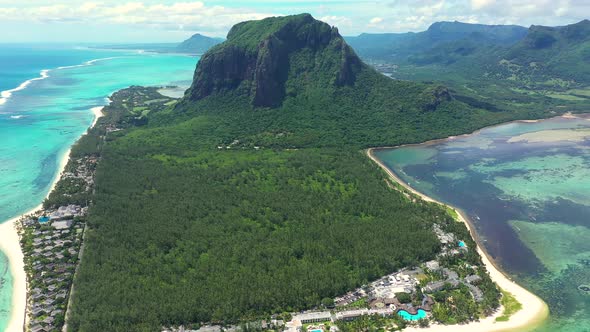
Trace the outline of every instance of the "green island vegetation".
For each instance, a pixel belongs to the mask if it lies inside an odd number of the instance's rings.
[[[408,323],[396,315],[389,317],[385,317],[377,315],[372,315],[370,316],[364,316],[351,321],[340,321],[336,324],[340,331],[345,332],[370,331],[370,332],[393,331],[401,330],[406,327]],[[426,320],[420,322],[420,326],[428,326],[428,321]]]
[[[455,209],[448,206],[445,206],[445,209],[450,216],[455,220],[459,221],[460,219],[458,212]]]
[[[491,110],[533,111],[530,118],[536,118],[534,110],[545,109],[558,114],[564,111],[586,111],[590,102],[590,68],[587,64],[590,59],[590,21],[585,20],[578,23],[560,27],[533,26],[528,29],[516,26],[489,26],[456,22],[441,22],[433,24],[427,31],[414,34],[365,34],[348,39],[361,56],[379,69],[398,79],[417,81],[434,81],[447,85],[457,98],[473,106]]]
[[[502,297],[500,302],[504,309],[502,315],[496,318],[496,321],[508,321],[511,315],[517,312],[522,308],[522,304],[510,293],[501,289]]]
[[[28,315],[27,330],[62,331],[66,318],[70,297],[73,292],[72,284],[83,246],[83,238],[87,218],[86,210],[93,198],[94,178],[97,162],[101,155],[107,132],[143,124],[142,115],[134,111],[139,106],[149,104],[151,109],[158,110],[168,107],[173,99],[160,95],[155,88],[132,87],[114,94],[114,102],[105,108],[106,115],[98,120],[96,125],[75,143],[70,152],[69,160],[54,189],[43,203],[42,209],[20,220],[18,229],[23,252],[29,292]]]
[[[515,119],[548,116],[549,110],[492,109],[463,101],[441,85],[391,80],[362,63],[334,28],[315,20],[308,14],[240,23],[231,30],[225,42],[212,48],[199,62],[192,87],[178,103],[167,101],[153,105],[144,101],[161,99],[156,90],[133,88],[114,93],[111,105],[104,110],[111,124],[102,128],[103,142],[90,138],[80,141],[89,148],[99,145],[101,158],[96,170],[95,188],[87,222],[85,250],[75,281],[68,327],[72,331],[160,331],[165,327],[206,323],[235,324],[253,321],[272,315],[331,305],[326,301],[400,269],[434,259],[444,249],[432,228],[436,225],[464,242],[470,250],[438,258],[442,267],[455,271],[458,279],[477,274],[481,298],[476,303],[463,281],[432,291],[434,320],[446,323],[462,323],[489,314],[499,306],[500,293],[485,270],[465,224],[456,222],[443,206],[414,199],[383,181],[387,174],[365,156],[363,148],[413,143],[469,132],[482,127]],[[426,270],[421,286],[447,279],[438,271]],[[380,318],[370,317],[349,324],[370,324]],[[409,300],[418,301],[420,292],[415,292]]]

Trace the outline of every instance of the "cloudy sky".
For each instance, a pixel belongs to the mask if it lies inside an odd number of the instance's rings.
[[[573,23],[590,17],[590,0],[387,0],[383,1],[369,0],[332,0],[318,1],[312,0],[284,1],[262,0],[204,0],[200,1],[180,0],[0,0],[0,42],[173,42],[181,40],[196,32],[214,36],[224,36],[232,25],[243,20],[259,19],[264,17],[308,12],[320,19],[338,27],[343,35],[356,35],[362,32],[400,32],[425,30],[432,22],[447,20],[489,24],[550,25],[563,25]]]

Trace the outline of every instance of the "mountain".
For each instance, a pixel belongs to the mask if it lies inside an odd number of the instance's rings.
[[[527,71],[535,75],[559,77],[565,80],[573,80],[590,84],[590,20],[584,20],[575,24],[559,27],[531,26],[526,36],[523,40],[509,48],[505,53],[501,53],[502,58],[521,67],[523,71]]]
[[[421,65],[435,64],[446,65],[457,63],[457,71],[466,66],[474,66],[485,69],[489,73],[497,74],[503,77],[516,75],[525,77],[532,83],[558,78],[564,81],[573,81],[590,84],[590,28],[590,21],[586,20],[577,23],[561,27],[531,26],[524,37],[515,43],[503,45],[490,42],[490,38],[482,38],[475,40],[468,38],[439,44],[424,52],[408,57],[408,62],[412,64]]]
[[[210,49],[198,63],[191,88],[176,105],[148,111],[141,127],[125,127],[107,134],[108,144],[104,144],[96,174],[96,191],[90,211],[84,253],[75,281],[71,315],[68,325],[73,331],[157,331],[170,326],[194,327],[205,322],[231,323],[264,319],[270,315],[317,307],[328,300],[400,268],[431,259],[440,251],[440,244],[432,230],[434,222],[463,240],[472,241],[464,224],[455,222],[440,205],[413,201],[386,180],[386,174],[361,151],[366,147],[400,145],[469,132],[483,126],[529,115],[471,106],[441,85],[391,80],[362,62],[336,29],[305,14],[242,22],[233,27],[224,42]],[[498,307],[499,292],[483,269],[477,269],[485,301],[476,303],[470,296],[454,296],[468,311],[454,321],[461,322]],[[103,122],[126,109],[129,101],[145,97],[116,94]],[[474,250],[458,261],[476,266],[482,263]]]
[[[228,41],[207,53],[201,60],[196,72],[194,83],[185,96],[190,100],[198,100],[215,93],[239,88],[245,90],[252,100],[253,106],[279,106],[286,96],[286,84],[289,77],[289,69],[298,66],[297,71],[306,73],[325,72],[332,74],[324,79],[333,82],[335,86],[353,85],[356,75],[361,69],[362,65],[360,60],[339,34],[337,29],[315,20],[309,14],[294,19],[290,17],[277,18],[270,22],[277,25],[272,29],[257,22],[246,22],[234,26],[228,34]]]
[[[517,26],[493,26],[452,22],[441,22],[431,25],[427,31],[417,33],[397,34],[363,34],[357,37],[348,38],[352,46],[364,57],[376,60],[393,62],[398,64],[422,66],[437,65],[447,66],[454,65],[453,69],[457,74],[466,73],[473,75],[473,69],[481,69],[480,76],[486,73],[503,77],[515,75],[527,76],[527,80],[537,81],[558,78],[565,81],[572,80],[583,83],[590,83],[590,21],[584,20],[577,23],[561,27],[532,26],[528,29]],[[474,67],[466,71],[466,67]]]
[[[225,42],[214,47],[202,57],[195,72],[193,85],[186,92],[184,100],[177,105],[175,119],[183,114],[206,113],[218,113],[231,105],[231,111],[257,110],[258,114],[265,114],[253,128],[262,128],[266,123],[266,131],[288,131],[290,135],[271,140],[273,145],[295,144],[326,145],[354,144],[361,146],[391,144],[400,140],[399,134],[389,128],[404,129],[412,140],[419,140],[456,130],[458,126],[474,129],[479,121],[475,119],[481,110],[473,110],[467,105],[456,101],[444,86],[396,81],[381,75],[361,61],[335,28],[314,19],[309,14],[240,23],[231,29]],[[450,121],[460,114],[466,117],[454,126],[445,128],[440,121]],[[261,138],[261,133],[253,133],[241,138],[255,143]],[[417,118],[423,118],[422,126],[429,130],[415,130],[414,125]],[[497,112],[489,118],[507,116],[501,112]],[[266,108],[276,108],[280,111],[269,112]],[[367,135],[367,127],[371,128],[372,135]]]
[[[482,107],[487,104],[486,109],[501,109],[521,112],[526,111],[535,112],[541,108],[552,109],[556,112],[563,109],[584,110],[590,105],[590,40],[589,21],[585,20],[577,23],[561,27],[532,26],[528,29],[516,26],[491,26],[444,22],[434,24],[426,31],[417,33],[397,34],[363,35],[351,39],[351,44],[363,57],[387,71],[389,75],[399,79],[415,81],[435,81],[448,86],[462,101]]]
[[[378,60],[395,61],[405,60],[409,56],[422,53],[445,43],[457,41],[464,41],[494,45],[511,45],[524,38],[527,32],[526,28],[514,25],[494,25],[472,24],[457,22],[438,22],[431,25],[426,31],[415,33],[410,32],[398,34],[393,33],[377,34],[362,34],[356,37],[346,37],[349,44],[358,52],[361,57]]]
[[[212,47],[224,41],[222,38],[214,38],[205,36],[197,33],[192,36],[181,43],[153,43],[131,44],[98,45],[93,47],[98,48],[116,49],[129,50],[142,50],[151,52],[166,53],[177,53],[198,54],[202,54]]]
[[[176,51],[182,53],[199,54],[203,54],[212,47],[224,41],[222,38],[214,38],[205,36],[201,34],[197,33],[181,43],[176,47]]]

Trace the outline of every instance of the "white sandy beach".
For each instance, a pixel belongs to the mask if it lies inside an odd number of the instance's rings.
[[[549,315],[548,305],[535,295],[511,280],[499,270],[483,249],[479,243],[477,249],[481,257],[483,262],[493,281],[502,289],[510,293],[523,305],[522,309],[510,316],[509,320],[504,322],[496,322],[495,319],[503,313],[503,307],[493,315],[479,321],[461,325],[449,325],[433,324],[427,328],[408,328],[403,331],[415,332],[419,331],[448,332],[471,332],[476,331],[480,332],[517,331],[529,331],[541,325]],[[430,202],[435,202],[442,205],[447,205],[423,194],[408,185],[391,171],[373,155],[373,149],[368,149],[367,152],[368,157],[380,166],[395,181],[424,200]],[[473,228],[468,219],[463,212],[456,208],[449,206],[456,210],[461,221],[465,223],[473,238],[477,240],[477,234],[475,234]]]
[[[9,260],[10,270],[13,280],[13,284],[12,307],[10,320],[5,332],[23,332],[25,324],[25,316],[27,292],[27,286],[24,262],[24,258],[20,244],[19,237],[16,228],[16,222],[23,216],[29,215],[34,213],[42,208],[42,204],[39,205],[23,214],[0,224],[0,250],[6,255]],[[68,162],[71,150],[71,146],[63,155],[58,168],[58,172],[48,192],[48,195],[53,191]],[[94,126],[99,118],[103,116],[102,110],[103,106],[90,109],[94,115],[94,120],[90,127]]]
[[[11,332],[23,331],[25,320],[26,296],[27,288],[24,267],[23,254],[20,246],[19,237],[15,227],[16,222],[20,217],[9,220],[10,221],[0,224],[0,249],[7,257],[9,261],[10,272],[13,279],[12,307],[10,319],[6,331]],[[33,213],[36,209],[29,211],[29,213]]]

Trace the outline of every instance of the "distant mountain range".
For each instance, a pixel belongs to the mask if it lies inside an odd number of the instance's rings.
[[[138,49],[151,52],[169,53],[203,54],[210,48],[224,41],[224,39],[220,38],[210,37],[197,33],[179,44],[180,43],[154,43],[132,44],[123,44],[105,45],[97,46],[97,48],[122,49],[131,49],[136,50]]]
[[[450,42],[465,41],[497,45],[511,45],[524,38],[527,33],[527,29],[523,27],[514,25],[492,25],[472,24],[457,22],[438,22],[431,25],[426,31],[420,32],[371,34],[365,33],[355,37],[346,37],[347,42],[364,58],[388,60],[403,60],[412,55],[420,54]]]
[[[560,27],[531,26],[526,37],[505,51],[501,50],[496,54],[507,60],[524,68],[528,68],[532,71],[546,71],[552,75],[574,80],[580,82],[590,83],[590,20],[584,20],[578,23]]]
[[[590,82],[590,21],[585,20],[578,23],[560,27],[532,26],[528,28],[511,25],[486,25],[455,22],[439,22],[432,25],[425,32],[396,34],[362,34],[357,37],[346,37],[349,44],[365,59],[388,61],[401,64],[428,65],[478,64],[489,69],[491,64],[499,64],[505,67],[510,63],[521,67],[520,72],[528,72],[535,75],[549,74],[567,79],[573,78],[582,82]]]

